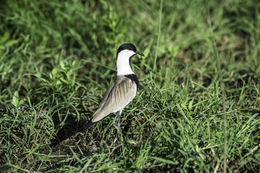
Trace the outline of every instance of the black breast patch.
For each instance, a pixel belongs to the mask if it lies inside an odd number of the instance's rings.
[[[128,74],[130,75],[125,75],[125,77],[129,78],[131,80],[136,83],[137,87],[138,90],[140,87],[139,81],[136,75],[134,74]]]

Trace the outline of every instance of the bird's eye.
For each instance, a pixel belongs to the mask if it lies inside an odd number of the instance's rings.
[[[132,50],[132,48],[128,48],[128,50]]]

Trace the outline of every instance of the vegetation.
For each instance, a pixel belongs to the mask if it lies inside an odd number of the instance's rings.
[[[216,1],[165,0],[123,1],[87,1],[81,0],[61,1],[25,0],[21,1],[3,0],[0,7],[0,168],[6,172],[115,172],[166,172],[257,172],[260,168],[260,38],[260,3],[256,0],[244,1],[238,0]],[[116,141],[117,133],[112,124],[113,115],[100,122],[94,127],[85,131],[78,131],[86,124],[97,107],[104,93],[115,78],[116,71],[115,56],[117,48],[124,42],[133,42],[145,57],[135,56],[132,61],[134,70],[139,78],[142,86],[133,102],[123,111],[121,119],[122,139]]]

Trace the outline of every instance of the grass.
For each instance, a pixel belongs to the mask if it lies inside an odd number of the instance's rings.
[[[257,172],[260,168],[260,128],[260,58],[260,4],[257,0],[247,1],[230,0],[226,1],[167,1],[137,1],[133,3],[119,0],[111,2],[105,1],[90,2],[82,1],[53,1],[49,2],[32,0],[16,1],[10,0],[1,2],[0,11],[0,153],[0,168],[5,172],[129,172]],[[133,42],[146,56],[133,58],[133,67],[140,80],[142,86],[133,102],[123,111],[121,122],[122,134],[129,145],[113,142],[117,134],[112,124],[113,116],[108,117],[87,131],[79,132],[80,128],[86,124],[97,107],[105,91],[113,81],[116,73],[115,54],[119,45],[126,42]]]

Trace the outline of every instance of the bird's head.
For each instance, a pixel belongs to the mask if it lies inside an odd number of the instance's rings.
[[[144,56],[144,54],[136,50],[136,47],[131,43],[125,43],[120,46],[117,51],[117,75],[122,75],[133,74],[133,72],[130,65],[130,61],[133,56],[137,54],[143,56]]]
[[[138,54],[142,56],[144,56],[143,53],[140,52],[136,50],[136,47],[131,43],[126,43],[124,44],[123,44],[118,48],[117,53],[117,59],[120,55],[120,57],[122,56],[126,58],[130,58],[134,55]]]

